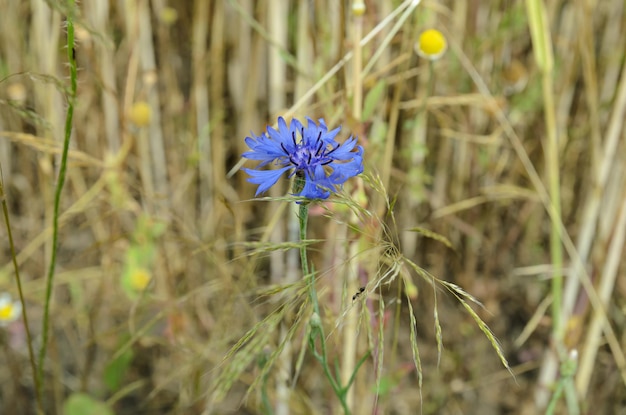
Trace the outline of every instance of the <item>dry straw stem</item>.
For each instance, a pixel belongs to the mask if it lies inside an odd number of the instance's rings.
[[[297,301],[293,300],[279,306],[269,315],[249,330],[230,350],[224,357],[223,363],[224,369],[215,379],[214,386],[214,392],[210,398],[210,402],[219,402],[225,397],[234,382],[238,380],[251,363],[265,353],[265,349],[278,329],[287,312],[295,306]],[[301,302],[294,321],[285,336],[268,357],[248,389],[248,394],[253,391],[264,378],[274,366],[284,351],[284,347],[291,341],[296,331],[301,328],[300,324],[308,311],[308,302],[304,300],[307,290],[306,285],[302,284],[301,288],[296,296]]]
[[[623,258],[624,244],[626,237],[626,192],[623,192],[624,196],[621,202],[621,208],[618,219],[614,224],[614,230],[608,250],[607,259],[602,272],[598,288],[598,295],[603,307],[607,308],[610,304],[611,296],[614,290],[620,262]],[[582,396],[586,395],[595,363],[598,350],[601,345],[601,337],[605,325],[609,324],[602,313],[596,310],[593,315],[585,340],[585,344],[583,350],[576,379],[576,386],[578,393]],[[626,371],[625,361],[618,362],[623,376]]]
[[[270,47],[268,51],[268,109],[270,114],[278,114],[286,105],[286,93],[287,65],[280,52],[287,49],[288,33],[287,23],[288,19],[288,3],[278,0],[272,0],[267,3],[266,10],[270,38],[276,42],[276,47]],[[289,415],[289,404],[291,392],[290,384],[290,376],[292,372],[292,349],[291,338],[293,334],[287,324],[284,320],[280,325],[278,343],[283,345],[277,359],[276,394],[275,415]],[[287,271],[287,254],[283,251],[270,251],[270,281],[274,284],[287,284],[293,281],[294,276],[294,270]],[[287,209],[289,214],[277,218],[277,223],[271,228],[270,243],[280,243],[286,240],[288,225],[297,220],[292,209]],[[274,186],[270,191],[271,196],[280,196],[285,193],[280,186]],[[267,380],[264,376],[259,378],[266,384]],[[281,202],[269,202],[273,205]],[[305,21],[298,24],[305,25]],[[265,364],[273,364],[272,361]]]
[[[7,233],[16,283],[22,308],[22,317],[26,335],[28,351],[35,391],[35,400],[38,412],[43,414],[43,408],[41,398],[41,384],[38,379],[36,361],[27,312],[27,307],[22,286],[22,281],[20,274],[16,256],[15,247],[12,234],[9,212],[7,204],[6,195],[4,189],[4,178],[2,172],[2,166],[0,163],[0,203],[2,207],[3,216]]]
[[[102,91],[101,104],[104,120],[104,127],[108,150],[114,153],[120,149],[121,145],[119,132],[120,130],[120,118],[119,109],[117,101],[117,83],[115,65],[115,56],[111,44],[111,40],[107,38],[101,39],[107,30],[108,18],[110,11],[110,3],[106,1],[100,1],[96,2],[85,2],[84,7],[85,19],[92,24],[89,34],[95,34],[94,38],[93,47],[95,55],[99,57],[99,74],[102,78]],[[80,45],[86,48],[89,45]]]
[[[581,228],[576,246],[581,261],[575,261],[566,283],[563,293],[563,299],[558,322],[562,328],[570,319],[580,286],[583,262],[587,261],[594,239],[594,234],[606,185],[610,172],[616,170],[614,159],[617,153],[618,140],[626,110],[626,67],[623,67],[621,79],[604,142],[604,151],[600,151],[601,143],[601,134],[599,125],[597,76],[595,72],[594,35],[588,16],[593,12],[587,8],[585,2],[576,2],[576,11],[577,37],[580,42],[579,46],[583,67],[583,73],[586,86],[585,90],[590,114],[589,120],[591,141],[590,145],[592,166],[591,173],[593,177],[591,194],[585,201]],[[598,344],[598,328],[610,323],[603,318],[605,313],[596,311],[592,327],[593,331],[589,331],[576,382],[578,392],[582,397],[586,394],[591,372],[592,362],[596,355]],[[540,381],[543,385],[555,378],[557,369],[556,356],[552,355],[547,357]],[[623,352],[617,351],[614,344],[613,350],[626,384],[626,368],[623,361]],[[610,272],[606,273],[607,261],[603,275],[602,287],[606,278],[611,278]],[[604,311],[608,305],[608,298],[601,296]]]
[[[149,3],[145,0],[136,2],[124,2],[127,17],[127,32],[135,34],[136,43],[133,47],[137,51],[139,66],[142,71],[145,97],[150,106],[151,114],[149,126],[147,131],[142,129],[139,134],[138,143],[142,154],[140,154],[142,178],[149,197],[153,200],[155,191],[162,196],[170,194],[166,168],[168,164],[165,155],[165,138],[162,130],[161,99],[156,83],[158,82],[156,66],[156,54],[152,36],[153,30],[151,22]],[[162,198],[161,201],[166,204],[166,199]]]
[[[443,329],[440,324],[437,297],[437,287],[443,287],[453,295],[460,303],[489,341],[504,367],[513,375],[504,351],[501,345],[489,327],[471,307],[470,303],[483,307],[479,301],[456,284],[439,279],[403,255],[395,246],[380,237],[378,250],[382,253],[381,263],[389,267],[384,272],[380,270],[374,274],[379,276],[368,285],[367,289],[373,291],[382,286],[392,283],[398,276],[402,275],[407,297],[407,304],[411,322],[411,331],[410,340],[413,359],[418,375],[418,384],[421,395],[423,384],[423,372],[419,349],[417,342],[416,325],[412,301],[408,294],[413,290],[406,283],[411,279],[405,269],[411,270],[433,288],[433,295],[434,301],[433,314],[438,356],[438,362],[443,351]],[[377,180],[366,175],[365,178],[372,184],[377,183],[379,184],[371,186],[384,192],[380,179]],[[397,230],[389,229],[383,226],[382,232],[390,239],[394,239],[393,235],[397,234]],[[395,227],[395,220],[392,207],[388,205],[388,212]],[[383,359],[382,349],[378,351],[377,359]],[[439,235],[436,239],[441,239],[449,244],[446,238]],[[389,200],[386,196],[382,200]]]
[[[615,170],[614,166],[619,163],[624,169],[624,159],[616,159],[619,136],[623,135],[624,121],[626,114],[626,64],[624,64],[616,99],[606,135],[603,156],[599,164],[598,180],[594,182],[596,186],[585,210],[586,215],[579,245],[584,249],[581,255],[585,258],[589,251],[591,243],[591,235],[600,210],[602,196],[605,192],[605,187],[609,178],[609,172]],[[610,302],[610,297],[618,271],[616,267],[620,260],[623,250],[625,226],[624,221],[626,206],[626,188],[617,193],[622,195],[622,210],[618,219],[614,221],[617,225],[611,228],[616,229],[612,237],[608,256],[603,271],[599,287],[600,297],[604,310],[608,309]],[[599,345],[601,331],[609,322],[604,319],[602,312],[596,311],[593,318],[586,341],[586,345],[580,359],[579,372],[576,381],[578,393],[582,396],[586,395],[595,359]],[[576,283],[572,282],[566,286],[566,293],[575,292]],[[573,281],[578,281],[577,277],[580,269],[577,265],[571,276]],[[621,370],[626,384],[626,366],[622,365]],[[563,310],[567,317],[571,312],[571,308]]]
[[[381,174],[383,187],[388,188],[391,173],[391,169],[395,146],[395,133],[400,113],[399,108],[400,97],[404,93],[402,84],[397,84],[394,89],[394,93],[390,103],[390,116],[388,128],[388,134],[384,141],[386,143],[381,161],[382,167]],[[403,26],[404,22],[410,17],[421,1],[413,1],[404,3],[393,12],[403,12],[382,41],[382,45],[388,45],[391,40]],[[368,61],[368,63],[363,70],[363,76],[366,76],[378,59],[383,53],[384,48],[379,48]],[[416,33],[411,33],[401,39],[404,44],[403,50],[410,50],[415,38]],[[373,209],[381,217],[385,202],[379,199],[374,199],[371,204]],[[404,62],[401,69],[408,69],[408,62]],[[406,8],[401,7],[406,5]],[[417,31],[415,26],[414,30]]]
[[[209,206],[213,205],[214,187],[213,171],[211,165],[213,153],[210,143],[209,125],[211,112],[207,79],[206,74],[206,69],[209,58],[207,51],[207,44],[209,16],[209,1],[196,1],[193,14],[191,47],[192,59],[192,88],[195,113],[195,121],[196,149],[197,153],[205,155],[205,157],[199,157],[198,172],[201,185],[199,189],[201,200]],[[193,209],[194,204],[188,203],[189,208]]]
[[[533,60],[524,2],[422,2],[406,16],[415,1],[370,1],[363,17],[362,65],[372,65],[368,75],[361,74],[364,101],[360,123],[352,118],[354,54],[348,1],[288,2],[287,47],[272,38],[266,3],[253,0],[170,2],[179,17],[174,23],[161,20],[162,1],[141,0],[133,2],[82,2],[78,47],[79,95],[67,183],[61,211],[61,258],[56,287],[54,362],[47,374],[46,398],[61,407],[69,389],[101,394],[116,411],[133,411],[139,404],[149,413],[198,412],[221,370],[230,363],[221,359],[238,339],[284,301],[298,295],[301,285],[270,284],[269,252],[300,248],[291,236],[269,247],[270,231],[281,223],[294,199],[250,202],[253,191],[244,174],[224,175],[245,149],[243,138],[276,118],[268,94],[270,50],[279,48],[286,70],[284,106],[279,111],[325,118],[329,125],[343,125],[342,135],[357,134],[364,147],[369,177],[363,177],[365,202],[381,197],[384,210],[395,210],[397,234],[391,228],[394,219],[337,201],[313,219],[307,247],[317,270],[324,327],[334,327],[327,339],[330,358],[342,362],[346,310],[357,311],[356,349],[374,351],[355,381],[355,412],[372,402],[382,414],[420,406],[414,345],[419,346],[424,413],[523,411],[531,402],[537,373],[527,372],[516,387],[466,310],[448,292],[416,275],[405,258],[474,295],[494,314],[489,315],[465,300],[500,338],[506,356],[530,360],[511,369],[516,373],[538,368],[537,351],[549,343],[545,312],[549,299],[548,282],[509,271],[522,265],[547,264],[536,273],[555,273],[547,248],[550,199],[537,183],[547,185],[539,133],[546,131],[540,75]],[[562,223],[575,238],[580,261],[568,251],[562,318],[567,345],[580,350],[579,383],[587,360],[593,369],[583,402],[609,414],[622,395],[619,367],[623,284],[616,277],[613,294],[597,317],[587,302],[586,272],[609,285],[619,234],[617,228],[623,196],[623,91],[624,2],[546,2],[554,45],[554,92],[561,172]],[[66,79],[62,1],[0,1],[0,107],[0,149],[17,258],[32,321],[37,324],[42,286],[40,276],[49,254],[51,193],[49,184],[58,165]],[[120,290],[119,275],[140,213],[157,213],[168,227],[158,242],[154,289],[137,302],[128,301]],[[304,322],[292,341],[291,412],[323,412],[333,404],[332,392],[316,381],[323,371],[306,348]],[[428,76],[412,49],[418,33],[432,27],[449,32],[450,50],[435,65],[436,82],[425,104],[418,95]],[[167,166],[157,166],[150,150],[149,129],[140,130],[125,117],[137,101],[148,102],[150,89],[158,89],[161,133]],[[253,360],[238,376],[214,413],[263,411],[254,392],[242,400],[262,369]],[[0,370],[2,404],[33,405],[19,377]],[[135,354],[118,386],[107,391],[101,375],[121,347]],[[144,72],[138,13],[148,14],[157,74]],[[355,301],[343,284],[345,268],[375,262],[374,271],[359,271],[359,285],[367,288]],[[463,70],[469,60],[487,83],[494,97],[477,90]],[[156,192],[155,168],[163,169],[170,189],[165,207]],[[265,385],[271,408],[277,406],[276,372],[271,372]],[[277,327],[260,354],[265,359],[281,344]],[[409,172],[410,160],[421,161],[424,189],[413,187],[419,177]],[[348,237],[362,240],[360,258],[340,236],[345,231]],[[362,219],[356,227],[332,212],[335,207]],[[427,237],[420,228],[446,237],[455,251]],[[9,287],[12,269],[4,265],[0,274],[1,289]],[[7,366],[20,362],[25,376],[28,363],[21,353],[13,353]],[[372,178],[386,169],[390,174],[386,191]],[[288,330],[298,310],[299,301],[282,317]],[[424,153],[413,154],[413,134],[421,134]],[[414,207],[408,204],[408,188],[423,191]],[[421,129],[414,124],[423,106],[429,121]],[[416,236],[414,248],[396,242],[405,234]],[[592,330],[602,344],[593,360]],[[521,83],[510,77],[509,68],[521,69]],[[24,99],[13,101],[14,88],[22,87]],[[148,148],[140,153],[138,138],[148,138]],[[411,296],[412,323],[403,290]],[[577,322],[580,338],[568,329]],[[511,138],[511,125],[522,144]],[[6,249],[3,265],[11,262]]]
[[[6,131],[0,131],[0,137],[4,137],[19,145],[23,145],[28,147],[41,154],[60,155],[63,150],[58,142],[44,137],[38,137],[31,134]],[[102,168],[104,166],[104,162],[82,151],[74,149],[69,149],[68,154],[68,160],[71,162],[73,166],[94,167]]]
[[[353,50],[350,50],[330,69],[283,114],[284,119],[291,117],[295,114],[318,93],[320,89],[324,86],[353,58]],[[361,48],[369,43],[388,25],[392,22],[395,17],[408,7],[414,8],[413,4],[416,0],[405,0],[402,4],[397,7],[393,12],[380,21],[367,35],[362,38],[360,44]],[[226,178],[232,177],[242,166],[245,160],[242,157],[237,164],[227,173]],[[389,38],[392,38],[390,33]]]
[[[578,281],[585,290],[594,309],[601,315],[604,322],[605,335],[618,367],[623,381],[626,385],[626,361],[623,351],[620,347],[615,332],[610,324],[603,306],[585,268],[584,261],[581,257],[568,234],[558,214],[554,209],[547,191],[518,136],[505,115],[501,110],[497,108],[495,115],[503,130],[510,142],[523,166],[552,222],[558,224],[560,236],[571,261],[573,262],[572,266],[580,270]],[[477,87],[480,93],[488,97],[493,98],[487,86],[467,57],[460,48],[456,40],[452,35],[448,34],[452,48]],[[537,406],[545,406],[548,396],[542,396]],[[559,365],[553,364],[546,372],[555,373]],[[609,146],[614,143],[608,139],[605,144]]]
[[[73,218],[90,208],[100,195],[107,185],[106,177],[104,175],[97,181],[86,191],[68,208],[59,216],[59,225],[61,229]],[[52,234],[52,227],[48,225],[45,229],[32,238],[26,246],[18,253],[16,257],[18,265],[21,265],[34,255],[49,238]],[[2,269],[3,273],[7,270]]]
[[[363,15],[365,11],[365,4],[360,0],[354,0],[351,5],[352,39],[354,58],[352,62],[352,114],[355,119],[360,122],[362,117],[363,86],[362,81],[362,50],[361,41],[363,30]],[[357,319],[357,309],[348,310],[344,318],[343,336],[342,361],[340,381],[342,385],[347,385],[354,373],[357,355]],[[345,293],[353,293],[358,291],[358,264],[354,261],[349,261],[345,266],[344,289],[344,298],[348,297]],[[336,256],[339,261],[346,256],[344,250],[349,250],[348,257],[355,258],[359,244],[355,241],[350,241],[347,246],[338,243]],[[353,412],[358,411],[355,407],[355,390],[357,386],[353,385],[346,394],[346,405]],[[342,224],[340,233],[345,235],[347,224]]]

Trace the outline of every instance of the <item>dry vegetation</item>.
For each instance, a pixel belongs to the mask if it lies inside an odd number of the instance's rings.
[[[75,21],[78,82],[66,180],[60,204],[58,252],[50,312],[50,336],[41,391],[44,413],[73,415],[71,407],[81,400],[94,411],[100,401],[117,414],[342,413],[339,403],[306,345],[311,311],[298,262],[294,204],[281,198],[289,191],[285,179],[261,201],[239,168],[248,132],[260,133],[279,116],[324,118],[330,128],[342,125],[341,140],[356,134],[365,149],[365,173],[328,202],[311,207],[309,254],[314,266],[331,367],[345,377],[364,354],[371,353],[359,371],[348,399],[354,414],[542,414],[554,389],[577,390],[581,413],[626,414],[626,266],[623,261],[626,226],[626,61],[626,13],[624,1],[547,1],[547,25],[537,32],[554,51],[553,66],[543,62],[524,1],[369,1],[361,19],[352,15],[349,1],[190,0],[83,1],[79,2]],[[41,347],[46,278],[52,251],[53,206],[70,93],[65,18],[69,8],[63,0],[0,1],[0,158],[4,191],[35,352]],[[0,413],[36,414],[36,393],[22,320],[0,327]],[[442,30],[449,43],[447,54],[432,63],[417,56],[414,46],[421,31],[430,28]],[[0,255],[0,291],[18,294],[4,218]],[[576,349],[578,368],[572,380],[557,364]],[[503,366],[481,317],[498,339],[514,376]],[[457,285],[485,305],[463,307]],[[553,413],[573,413],[561,398]]]

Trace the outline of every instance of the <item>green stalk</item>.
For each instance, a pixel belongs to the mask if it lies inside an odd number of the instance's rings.
[[[300,254],[303,277],[307,280],[310,299],[315,313],[319,316],[320,311],[315,288],[315,280],[314,275],[310,272],[308,264],[306,241],[308,219],[309,201],[301,201],[299,207],[299,211],[298,215],[299,223]],[[305,182],[305,178],[300,176],[296,176],[293,186],[294,193],[299,193],[304,188]]]
[[[309,270],[308,263],[305,240],[306,240],[306,235],[308,219],[308,211],[309,207],[307,202],[302,202],[299,206],[299,212],[298,216],[299,222],[299,231],[301,244],[300,247],[300,254],[303,277],[307,279],[310,298],[315,313],[319,314],[319,305],[317,300],[317,296],[315,288],[315,279],[313,274]]]
[[[574,380],[577,370],[577,353],[572,353],[565,358],[560,369],[561,375],[556,385],[551,399],[546,409],[545,415],[553,415],[556,411],[558,402],[564,393],[567,410],[568,415],[580,415],[580,410],[576,395],[576,390]]]
[[[560,179],[559,166],[559,149],[555,107],[553,78],[554,74],[554,57],[546,8],[542,0],[527,0],[526,4],[535,59],[542,75],[542,90],[546,131],[546,137],[544,146],[549,198],[550,202],[549,206],[551,222],[550,243],[550,251],[553,273],[551,281],[552,306],[552,338],[555,349],[555,358],[559,360],[562,365],[567,361],[567,352],[563,344],[564,330],[564,320],[562,312],[563,292],[563,251],[561,229]],[[571,387],[571,379],[564,383],[565,375],[562,372],[545,413],[550,415],[555,409],[557,403],[564,391],[568,405],[576,401],[575,389]],[[550,364],[554,358],[549,355],[539,376],[539,384],[552,382],[555,370]]]
[[[300,253],[303,276],[307,281],[310,299],[313,307],[313,315],[311,319],[311,331],[309,334],[309,346],[314,356],[322,365],[324,373],[341,404],[345,414],[349,415],[350,411],[346,399],[348,387],[343,388],[334,377],[328,364],[326,349],[325,336],[321,321],[320,310],[315,285],[315,275],[309,271],[306,244],[306,235],[308,219],[308,213],[309,207],[308,202],[304,201],[299,206],[299,213],[298,217],[299,221],[300,244]],[[304,178],[296,177],[295,189],[300,189],[304,184]],[[320,341],[321,353],[318,352],[314,343],[319,336]]]
[[[344,411],[344,414],[349,415],[351,414],[347,401],[346,396],[354,377],[355,371],[346,387],[342,387],[333,375],[329,366],[327,356],[326,349],[325,336],[320,316],[316,313],[314,313],[310,322],[311,331],[308,339],[309,347],[314,356],[322,366],[324,373],[330,384],[333,391],[339,400]],[[315,342],[319,336],[321,353],[317,351]]]
[[[553,337],[557,344],[562,343],[563,331],[563,323],[561,319],[561,309],[563,285],[562,269],[563,265],[563,255],[560,230],[560,216],[561,218],[558,142],[554,98],[553,76],[554,62],[552,46],[545,7],[541,0],[527,0],[526,4],[529,18],[529,23],[535,59],[542,74],[542,85],[547,138],[545,147],[546,157],[546,167],[548,178],[548,189],[551,201],[550,208],[553,214],[552,218],[550,240],[551,261],[554,268],[552,282],[552,298]]]
[[[551,201],[551,208],[554,213],[554,218],[561,218],[559,161],[558,150],[558,141],[556,129],[556,119],[554,107],[552,72],[545,72],[542,78],[546,124],[547,128],[546,165],[548,173],[548,185]],[[552,280],[552,303],[553,335],[559,344],[564,336],[561,314],[563,283],[562,271],[563,267],[563,254],[560,231],[560,221],[551,220],[550,246],[551,260],[554,269]]]
[[[25,302],[16,254],[10,223],[9,214],[3,184],[3,180],[0,167],[0,198],[2,205],[3,213],[9,242],[9,246],[17,284],[18,292],[22,308],[22,316],[27,339],[27,343],[30,363],[34,381],[36,403],[37,407],[38,413],[43,414],[43,409],[41,397],[41,390],[40,383],[38,379],[32,340],[30,331]]]
[[[47,347],[49,334],[50,308],[58,245],[59,216],[61,195],[65,181],[67,166],[67,161],[71,134],[74,109],[77,87],[77,67],[75,58],[73,13],[75,9],[75,0],[68,0],[67,31],[67,55],[70,71],[70,89],[68,99],[68,108],[65,123],[65,134],[58,178],[55,193],[52,229],[52,249],[51,258],[46,279],[46,285],[43,320],[42,327],[42,342],[38,359],[38,370],[35,382],[41,385],[43,384],[44,362],[47,352]],[[40,389],[39,394],[43,393]]]
[[[314,310],[311,320],[311,331],[309,334],[309,346],[314,356],[320,363],[333,391],[339,400],[346,415],[351,414],[347,401],[347,393],[354,379],[354,376],[360,365],[355,369],[346,387],[342,387],[338,380],[335,379],[328,363],[325,336],[321,320],[320,311],[315,285],[315,275],[309,271],[305,240],[308,218],[308,202],[304,202],[300,204],[299,213],[300,235],[301,246],[300,247],[301,264],[304,278],[306,278],[308,286],[310,299]],[[317,351],[315,343],[318,337],[320,340],[320,352]]]

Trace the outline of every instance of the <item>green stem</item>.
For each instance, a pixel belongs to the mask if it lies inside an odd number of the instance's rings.
[[[22,308],[22,316],[27,340],[27,344],[32,373],[34,378],[35,395],[37,408],[39,413],[43,415],[43,408],[41,398],[41,387],[37,377],[37,370],[35,361],[35,357],[26,307],[19,270],[11,228],[7,204],[3,186],[3,180],[0,167],[0,199],[2,203],[2,208],[9,242],[9,246],[17,284],[18,292]]]
[[[347,388],[342,388],[341,386],[333,376],[328,364],[325,340],[325,336],[320,319],[320,310],[315,285],[315,276],[309,269],[306,248],[306,235],[308,219],[308,202],[303,202],[299,205],[300,245],[300,250],[301,264],[304,278],[306,278],[308,286],[310,299],[313,307],[315,318],[319,321],[312,326],[312,330],[309,336],[309,345],[315,357],[321,364],[325,374],[335,394],[338,398],[346,415],[351,413],[347,404],[346,397]],[[321,353],[318,353],[315,346],[315,340],[318,336],[320,340]]]
[[[558,347],[562,342],[564,333],[561,312],[563,280],[562,272],[563,264],[563,253],[560,230],[561,217],[558,134],[555,111],[553,78],[554,74],[554,63],[553,48],[545,3],[541,0],[526,0],[526,5],[529,25],[535,59],[542,75],[542,86],[545,122],[546,126],[546,142],[545,146],[548,189],[551,203],[549,207],[551,220],[550,247],[551,261],[554,268],[551,286],[553,299],[552,306],[553,330],[553,338]]]
[[[567,407],[567,413],[571,415],[579,415],[580,413],[574,381],[577,369],[577,355],[570,355],[568,356],[561,356],[562,363],[560,369],[560,378],[557,383],[545,413],[547,415],[552,415],[555,413],[558,402],[564,394]]]
[[[326,352],[325,337],[321,323],[313,326],[309,339],[309,346],[314,356],[321,364],[325,375],[329,382],[333,391],[339,400],[346,415],[350,415],[351,413],[346,399],[348,387],[342,387],[333,376],[333,375],[329,366]],[[321,354],[316,351],[315,340],[319,336],[320,342]]]
[[[65,123],[65,133],[58,179],[55,192],[54,206],[52,228],[52,248],[51,257],[46,280],[46,284],[44,308],[44,313],[42,327],[42,342],[38,359],[38,371],[36,379],[36,383],[43,384],[44,361],[47,353],[48,336],[49,336],[50,307],[58,245],[58,235],[59,221],[60,201],[66,175],[69,146],[72,129],[73,116],[77,87],[77,67],[75,58],[73,13],[75,4],[73,0],[68,0],[67,31],[67,55],[70,71],[70,88],[68,100],[68,108]]]
[[[303,277],[307,279],[309,291],[310,299],[313,305],[314,312],[319,315],[319,305],[317,300],[317,296],[315,288],[315,276],[309,271],[305,239],[306,241],[306,237],[308,218],[308,203],[304,202],[299,205],[299,214],[300,236],[300,250],[301,264],[303,273]]]
[[[553,336],[558,345],[562,342],[564,333],[561,312],[563,285],[562,269],[563,265],[563,253],[561,241],[560,226],[561,212],[560,195],[559,156],[558,142],[552,78],[553,74],[547,71],[542,77],[547,137],[547,153],[546,158],[548,174],[548,187],[551,200],[550,208],[555,213],[551,222],[550,245],[551,262],[554,268],[552,280],[552,293],[553,299],[552,306],[553,328]]]
[[[263,383],[261,389],[261,396],[263,412],[266,415],[272,415],[273,413],[269,398],[267,391],[267,387],[268,375],[265,375],[263,379]]]

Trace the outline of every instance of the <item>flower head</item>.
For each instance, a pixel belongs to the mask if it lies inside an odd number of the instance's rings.
[[[13,302],[10,294],[6,293],[0,293],[0,326],[5,326],[19,318],[20,313],[22,309],[21,303],[19,301]]]
[[[420,34],[418,42],[416,45],[416,52],[423,58],[431,60],[435,60],[441,57],[447,49],[447,41],[443,34],[439,31],[435,29],[428,29]]]
[[[131,271],[130,278],[130,284],[133,289],[137,291],[143,291],[148,285],[151,281],[152,277],[150,273],[147,269],[143,268],[137,268]]]
[[[139,101],[134,103],[129,112],[128,117],[136,126],[140,127],[144,127],[150,124],[151,116],[151,107],[147,102],[143,101]]]
[[[272,170],[242,169],[250,175],[249,182],[259,185],[255,195],[265,192],[274,185],[285,172],[290,171],[289,177],[295,175],[304,179],[304,183],[295,195],[311,199],[325,199],[348,179],[363,172],[363,148],[357,144],[356,138],[351,137],[342,144],[334,140],[340,129],[339,127],[329,132],[323,119],[319,119],[319,124],[307,117],[308,124],[305,128],[299,120],[293,118],[288,128],[284,118],[278,117],[278,130],[268,127],[267,132],[257,137],[253,134],[244,140],[251,150],[242,155],[246,158],[260,161],[259,168],[273,162],[279,168]]]

